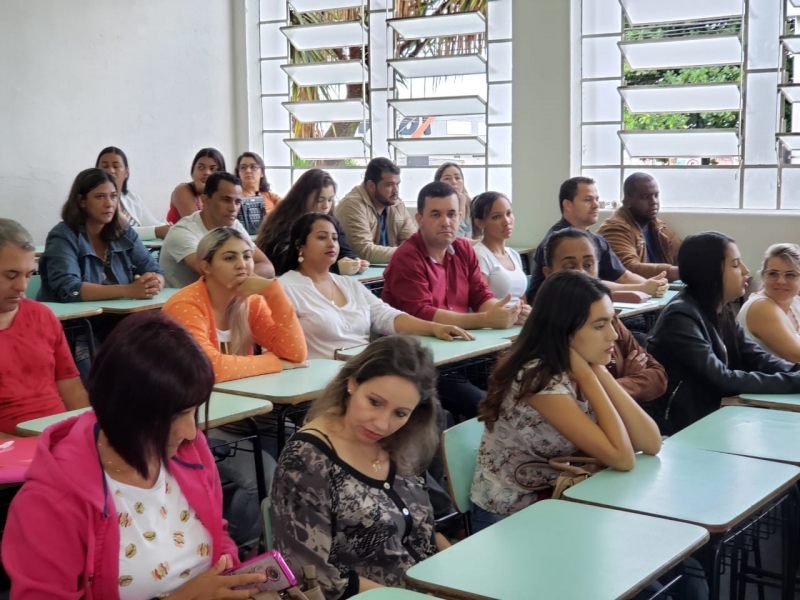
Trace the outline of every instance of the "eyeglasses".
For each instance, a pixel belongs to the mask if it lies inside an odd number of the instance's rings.
[[[243,164],[238,167],[239,171],[255,171],[260,170],[260,166],[256,164]]]
[[[800,273],[793,271],[782,272],[775,270],[768,270],[763,273],[763,277],[771,281],[777,281],[783,276],[787,282],[792,283],[796,282],[800,276]]]

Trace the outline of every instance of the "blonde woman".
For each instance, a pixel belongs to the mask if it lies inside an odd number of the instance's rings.
[[[751,295],[738,314],[738,320],[748,334],[763,350],[790,362],[800,362],[800,286],[800,246],[789,243],[781,243],[770,246],[766,252],[761,271],[763,290]]]
[[[436,374],[431,353],[412,337],[388,336],[371,343],[361,354],[349,360],[310,408],[306,424],[283,448],[270,493],[270,517],[275,545],[296,573],[313,564],[325,598],[347,598],[376,587],[404,587],[405,570],[450,545],[435,529],[433,511],[421,475],[436,450],[438,434],[437,424]]]
[[[306,365],[307,349],[302,329],[291,303],[278,280],[262,278],[253,274],[253,243],[236,229],[223,227],[212,230],[201,239],[197,249],[197,257],[204,275],[198,281],[182,289],[165,304],[164,310],[189,330],[212,361],[216,382],[276,372],[286,369]],[[253,344],[261,346],[264,352],[260,355],[253,355]]]

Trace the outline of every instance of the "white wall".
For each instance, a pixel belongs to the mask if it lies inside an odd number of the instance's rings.
[[[108,145],[117,145],[127,153],[131,170],[131,186],[158,216],[166,216],[170,193],[177,183],[188,180],[192,156],[203,146],[214,146],[223,152],[229,164],[235,159],[236,139],[233,15],[237,0],[67,0],[0,0],[0,215],[18,220],[28,227],[38,243],[43,243],[48,230],[58,222],[60,209],[76,173],[93,165],[99,150]]]

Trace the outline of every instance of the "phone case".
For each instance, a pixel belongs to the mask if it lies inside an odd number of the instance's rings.
[[[267,581],[256,586],[259,592],[272,591],[283,591],[296,585],[296,579],[279,552],[272,550],[248,561],[235,568],[225,571],[222,575],[233,575],[257,573],[264,573],[267,577]],[[253,586],[240,586],[231,589],[248,589]]]

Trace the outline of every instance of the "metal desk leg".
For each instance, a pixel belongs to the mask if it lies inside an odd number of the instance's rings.
[[[93,329],[91,323],[88,319],[82,319],[84,326],[89,354],[90,361],[93,361],[95,354],[95,346],[94,342]]]
[[[253,445],[254,461],[259,499],[259,505],[268,495],[264,474],[264,469],[261,443],[258,426],[254,418],[251,417],[246,420],[252,432],[253,438],[252,447]]]

